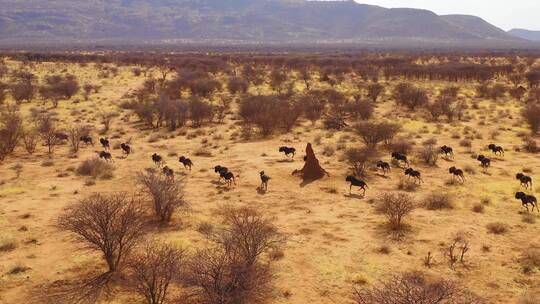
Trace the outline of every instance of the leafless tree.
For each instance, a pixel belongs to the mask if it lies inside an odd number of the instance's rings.
[[[57,131],[56,123],[54,117],[51,115],[46,113],[39,116],[37,122],[37,129],[42,139],[48,147],[48,152],[50,155],[53,151],[55,146],[59,144],[60,142],[56,135]]]
[[[0,113],[0,161],[3,161],[5,157],[12,153],[18,144],[22,135],[23,130],[22,125],[23,120],[19,112],[17,107],[11,107],[7,106]]]
[[[147,173],[138,173],[138,182],[142,189],[152,203],[153,209],[156,215],[162,223],[169,223],[171,220],[174,213],[179,209],[186,211],[189,206],[187,202],[184,198],[185,179],[171,179],[162,174],[158,174],[151,172]]]
[[[226,227],[214,233],[210,238],[216,242],[214,246],[198,251],[191,263],[189,273],[188,282],[196,288],[198,295],[203,303],[216,304],[236,303],[240,304],[255,303],[263,303],[267,301],[270,295],[273,273],[268,259],[264,260],[261,258],[272,249],[281,245],[283,239],[269,219],[263,217],[255,210],[248,208],[237,208],[225,207],[224,216]]]
[[[168,298],[168,294],[173,283],[181,278],[183,267],[186,262],[186,255],[184,250],[169,244],[160,244],[153,242],[149,242],[144,245],[141,251],[131,256],[127,263],[128,276],[128,286],[137,293],[144,297],[147,304],[164,304]]]
[[[540,105],[536,104],[530,104],[523,109],[522,115],[528,124],[532,133],[537,134],[540,129]]]
[[[377,156],[377,151],[372,148],[367,147],[363,148],[353,148],[346,150],[345,155],[348,162],[351,166],[352,170],[356,176],[362,177],[366,176],[368,168]]]
[[[362,122],[355,125],[354,129],[360,136],[366,145],[374,149],[379,143],[384,141],[387,142],[391,141],[391,140],[400,129],[399,125],[387,122],[376,123],[374,122]]]
[[[377,206],[377,210],[385,215],[388,221],[389,227],[392,231],[401,231],[404,227],[403,220],[415,209],[415,205],[412,197],[404,193],[387,193],[383,194],[378,205]]]
[[[479,304],[484,302],[480,298],[465,289],[458,284],[449,280],[443,279],[433,279],[420,272],[409,272],[393,276],[391,279],[371,288],[367,288],[355,289],[353,297],[354,301],[359,304],[416,304],[420,303],[439,304],[455,303],[464,304]]]
[[[38,143],[39,135],[37,131],[33,129],[29,129],[31,130],[25,130],[23,133],[22,138],[25,150],[26,150],[28,154],[33,154],[35,151]]]
[[[93,250],[101,251],[108,266],[108,272],[117,272],[136,244],[138,244],[144,235],[145,231],[145,213],[143,208],[137,199],[130,197],[124,193],[109,194],[111,195],[94,194],[68,206],[60,216],[57,221],[57,225],[61,230],[73,233],[77,241],[86,245]]]

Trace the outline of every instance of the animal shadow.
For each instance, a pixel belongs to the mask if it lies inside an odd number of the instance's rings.
[[[256,189],[258,194],[260,195],[264,195],[267,193],[267,189],[266,191],[265,189],[261,187],[257,187]]]
[[[289,163],[294,162],[294,159],[280,159],[282,160],[278,160],[275,162],[282,163]]]
[[[343,195],[345,196],[343,197],[355,199],[360,199],[360,200],[365,198],[365,195],[356,194],[352,193],[347,193]]]

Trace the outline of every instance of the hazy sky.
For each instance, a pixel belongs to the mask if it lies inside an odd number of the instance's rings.
[[[354,0],[360,3],[379,5],[387,8],[398,7],[402,7],[421,8],[431,10],[438,14],[469,14],[478,16],[499,27],[505,30],[513,28],[523,28],[533,30],[540,30],[540,0],[364,0]]]

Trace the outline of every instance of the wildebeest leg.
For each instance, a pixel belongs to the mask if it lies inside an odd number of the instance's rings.
[[[351,194],[352,188],[352,182],[350,185],[350,189],[349,193]]]

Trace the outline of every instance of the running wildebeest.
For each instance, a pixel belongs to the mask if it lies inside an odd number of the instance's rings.
[[[159,155],[156,153],[154,153],[151,157],[156,166],[161,167],[163,164],[163,158]]]
[[[498,146],[494,144],[490,144],[489,146],[488,144],[488,149],[490,150],[496,155],[498,154],[504,156],[504,149],[500,146]]]
[[[369,188],[366,183],[362,180],[360,180],[355,177],[351,175],[348,175],[345,180],[350,183],[350,192],[348,193],[351,193],[353,185],[354,186],[361,188],[358,190],[363,190],[363,194],[364,196],[366,192],[366,188]]]
[[[108,139],[104,138],[100,138],[100,142],[104,149],[108,150],[110,147],[110,143]]]
[[[463,184],[465,181],[464,174],[463,170],[457,168],[453,166],[449,168],[449,173],[453,175],[453,177],[458,177],[461,181]]]
[[[183,164],[184,168],[190,169],[188,170],[191,171],[193,164],[193,163],[190,159],[185,157],[186,156],[183,156],[179,157],[179,162]]]
[[[224,178],[227,183],[228,187],[230,187],[233,182],[236,186],[236,180],[234,174],[231,172],[226,172],[224,173],[220,173],[220,178]]]
[[[534,211],[535,206],[538,212],[540,212],[540,210],[538,207],[538,205],[536,197],[532,195],[527,195],[526,193],[522,192],[516,192],[515,197],[516,199],[520,199],[522,202],[522,206],[526,208],[529,213],[528,204],[532,205],[532,210],[530,211]]]
[[[479,155],[477,158],[477,160],[481,162],[481,166],[485,169],[487,169],[489,166],[490,168],[491,160],[483,155]]]
[[[440,154],[444,154],[446,157],[451,156],[449,157],[453,157],[453,149],[451,147],[444,145],[441,147],[440,148]]]
[[[107,161],[111,161],[113,160],[112,157],[111,153],[105,151],[101,151],[100,153],[99,151],[99,156],[100,158],[105,160]]]
[[[81,141],[86,145],[91,144],[92,146],[94,145],[92,137],[89,136],[89,135],[85,135],[80,137],[80,141]]]
[[[70,137],[66,134],[61,132],[56,132],[55,134],[54,132],[54,137],[58,140],[63,141],[67,141],[69,138]]]
[[[391,171],[391,169],[390,164],[381,160],[379,160],[376,165],[378,169],[379,168],[382,169],[384,175],[386,175],[387,172]]]
[[[406,170],[405,168],[404,174],[408,176],[409,178],[411,177],[415,179],[415,183],[417,180],[419,183],[423,183],[423,178],[422,180],[421,174],[420,172],[411,168],[407,168]]]
[[[131,147],[127,144],[123,143],[122,142],[120,146],[123,151],[126,155],[130,155],[131,151]]]
[[[219,174],[219,180],[217,181],[221,181],[221,180],[224,174],[228,172],[228,169],[229,168],[218,165],[214,167],[214,172]]]
[[[280,152],[284,153],[287,157],[291,157],[288,155],[292,155],[291,159],[292,158],[294,158],[296,151],[297,150],[293,147],[289,147],[283,146],[279,148],[279,152]]]
[[[174,170],[168,167],[168,166],[164,166],[162,170],[166,177],[169,178],[173,179],[174,177]]]
[[[529,176],[522,174],[524,173],[519,173],[517,174],[516,175],[516,179],[520,180],[520,184],[521,186],[525,186],[525,188],[529,188],[530,185],[531,189],[533,185],[532,182],[532,178]]]
[[[268,187],[268,183],[271,178],[267,175],[266,175],[264,171],[262,171],[259,173],[261,181],[261,185],[260,187],[262,190],[267,191]]]
[[[409,163],[406,155],[398,152],[393,152],[391,155],[393,159],[397,160],[399,162],[404,162],[408,167],[409,165]]]

